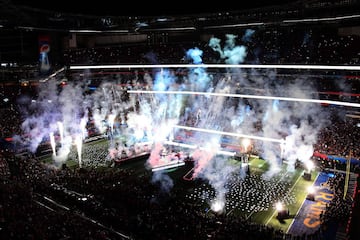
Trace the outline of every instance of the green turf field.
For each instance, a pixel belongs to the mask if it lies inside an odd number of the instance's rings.
[[[302,177],[303,169],[298,169],[291,173],[286,170],[286,164],[282,164],[282,169],[275,175],[270,178],[265,177],[269,167],[266,161],[255,156],[251,156],[249,160],[250,176],[240,172],[246,168],[238,161],[227,157],[223,167],[230,167],[239,169],[239,171],[231,173],[227,178],[227,182],[223,184],[222,189],[226,190],[225,197],[224,210],[221,214],[241,216],[250,221],[271,226],[286,232],[291,224],[307,195],[307,187],[312,185],[317,176],[317,172],[313,170],[311,181],[306,180]],[[184,201],[187,201],[197,207],[206,214],[218,214],[211,210],[211,204],[213,200],[217,198],[217,191],[209,182],[201,180],[185,181],[182,177],[193,168],[187,164],[186,166],[167,170],[163,172],[167,174],[174,180],[174,188],[183,192]],[[129,161],[112,168],[109,166],[107,170],[114,169],[131,169],[135,177],[139,176],[150,171],[146,167],[146,159],[134,161]],[[88,159],[89,149],[94,149],[102,151],[107,151],[109,145],[108,141],[98,141],[83,145],[84,159]],[[290,212],[290,217],[281,221],[277,220],[277,212],[274,205],[280,200]],[[71,156],[66,165],[71,168],[78,167],[77,153],[73,152],[68,156]],[[52,162],[51,156],[43,159],[43,161],[48,163]],[[102,167],[98,171],[105,171]],[[92,167],[87,164],[86,167]]]
[[[299,169],[291,173],[287,172],[285,163],[283,169],[276,175],[269,179],[263,178],[269,166],[263,159],[252,157],[249,162],[250,166],[250,176],[243,179],[237,176],[233,176],[228,185],[228,191],[226,195],[225,214],[230,215],[240,215],[253,222],[261,224],[270,225],[286,232],[306,197],[307,193],[307,187],[312,185],[318,173],[313,171],[311,181],[305,180],[302,176],[303,170]],[[209,211],[210,200],[216,197],[216,193],[210,185],[206,184],[194,188],[192,192],[188,194],[188,198],[200,207],[203,207],[205,212]],[[274,206],[277,201],[283,202],[285,207],[289,209],[290,217],[280,221],[277,217],[277,211]]]

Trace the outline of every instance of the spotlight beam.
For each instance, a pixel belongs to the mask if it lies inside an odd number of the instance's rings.
[[[98,69],[121,69],[144,68],[247,68],[254,69],[252,68],[265,69],[298,69],[296,70],[302,69],[306,69],[329,70],[353,70],[358,71],[360,70],[360,66],[338,65],[333,66],[325,65],[276,65],[268,64],[270,65],[250,64],[159,64],[155,65],[138,64],[134,65],[82,65],[70,66],[69,69],[72,70]]]
[[[247,138],[264,141],[267,141],[281,143],[284,141],[282,139],[278,139],[265,137],[256,136],[243,134],[227,132],[220,131],[214,130],[205,129],[201,128],[190,127],[186,126],[174,125],[173,127],[175,128],[187,130],[202,132],[215,134],[231,136],[238,137]]]
[[[336,105],[360,108],[360,104],[356,103],[337,101],[328,100],[314,99],[294,98],[286,97],[266,96],[258,95],[236,94],[226,93],[203,92],[181,91],[160,91],[140,90],[129,90],[126,92],[131,93],[135,93],[158,94],[175,94],[194,95],[215,96],[230,97],[243,98],[254,99],[273,100],[290,101],[297,102],[318,103],[323,104]]]

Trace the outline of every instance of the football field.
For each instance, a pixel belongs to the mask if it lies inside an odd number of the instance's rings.
[[[256,157],[251,157],[249,163],[250,171],[245,177],[240,174],[234,174],[228,178],[226,185],[225,204],[223,214],[240,216],[245,218],[250,221],[264,225],[268,225],[287,232],[307,196],[309,186],[313,185],[318,173],[312,170],[311,180],[307,180],[303,178],[304,169],[297,169],[293,172],[287,172],[285,163],[276,175],[269,177],[265,174],[268,168],[266,161]],[[187,190],[186,199],[203,208],[208,214],[212,214],[210,205],[212,200],[216,198],[216,191],[212,188],[210,184],[202,183],[190,190]],[[278,211],[275,205],[280,202],[289,212],[289,216],[280,220],[277,216]],[[229,160],[229,164],[239,164],[234,162],[234,160]]]
[[[195,207],[201,212],[210,216],[216,214],[224,214],[230,217],[240,217],[252,222],[273,227],[282,231],[287,232],[300,210],[302,205],[305,201],[308,193],[308,187],[312,185],[317,178],[318,172],[313,170],[311,173],[311,179],[307,180],[303,177],[304,169],[298,168],[291,172],[288,171],[286,163],[283,164],[278,172],[270,176],[267,174],[269,167],[267,161],[255,156],[249,157],[249,162],[245,164],[230,157],[223,157],[227,159],[224,164],[239,170],[227,175],[222,187],[222,210],[218,212],[213,209],[213,205],[218,196],[218,189],[214,188],[211,181],[204,179],[185,180],[184,176],[189,173],[194,166],[194,162],[189,162],[184,166],[163,170],[162,174],[168,175],[173,181],[173,191],[181,194],[176,194],[179,198]],[[106,164],[106,160],[100,161],[104,163],[103,167],[99,168],[99,160],[96,167],[100,171],[115,171],[118,169],[130,169],[134,173],[130,178],[136,178],[144,174],[151,174],[149,169],[145,167],[147,159],[142,159],[132,160],[113,166]],[[89,155],[96,153],[101,151],[100,157],[108,149],[108,145],[107,141],[100,141],[91,143],[85,144],[83,148],[83,159],[85,162],[95,157]],[[284,208],[290,213],[286,218],[279,219],[276,204],[280,202]],[[65,164],[70,168],[78,168],[76,153],[71,153],[69,159]],[[43,160],[51,163],[51,156],[49,156]],[[85,167],[91,168],[91,161],[85,164]]]

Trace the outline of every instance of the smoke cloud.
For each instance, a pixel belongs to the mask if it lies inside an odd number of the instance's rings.
[[[26,117],[22,125],[24,132],[27,133],[29,149],[33,152],[52,134],[59,135],[58,121],[63,124],[63,142],[58,146],[55,161],[66,162],[77,135],[84,136],[84,118],[92,123],[99,133],[109,136],[110,143],[109,154],[110,158],[117,158],[123,151],[129,156],[137,151],[128,148],[146,140],[151,142],[151,153],[146,165],[147,169],[157,165],[162,161],[161,154],[167,147],[165,142],[179,135],[185,136],[180,130],[175,129],[173,125],[190,125],[199,128],[265,137],[281,140],[282,144],[275,142],[253,141],[250,149],[269,163],[268,178],[278,172],[285,158],[288,165],[288,171],[293,171],[296,160],[307,162],[313,153],[313,145],[317,139],[317,134],[322,127],[329,123],[325,111],[317,104],[268,100],[234,98],[215,96],[168,94],[127,94],[126,89],[105,80],[92,94],[85,94],[86,86],[82,83],[71,83],[59,90],[56,81],[50,80],[40,88],[37,99],[28,106],[22,105],[23,112]],[[275,70],[250,70],[234,69],[221,73],[213,73],[202,67],[203,59],[203,51],[197,47],[186,51],[186,57],[199,67],[185,70],[186,75],[179,76],[175,71],[164,69],[143,75],[141,81],[146,84],[147,89],[164,91],[175,90],[198,91],[205,92],[259,94],[283,97],[316,98],[314,87],[302,78],[284,79],[278,76]],[[241,171],[238,167],[225,164],[228,157],[219,158],[223,136],[195,131],[184,139],[195,145],[194,149],[189,150],[194,161],[193,177],[206,179],[214,187],[219,201],[225,201],[225,184],[230,174]],[[241,64],[246,62],[247,50],[245,46],[238,44],[238,35],[226,34],[224,44],[219,38],[211,38],[208,43],[212,50],[218,53],[222,61],[227,64]],[[164,171],[153,174],[153,182],[159,183],[164,191],[169,191],[174,184]],[[249,29],[241,39],[243,42],[250,41],[254,31]],[[157,60],[155,55],[152,53],[145,56],[153,62]],[[235,137],[234,141],[241,141]]]

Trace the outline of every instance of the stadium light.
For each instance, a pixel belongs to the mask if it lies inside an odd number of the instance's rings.
[[[283,210],[284,208],[282,203],[281,202],[277,202],[275,205],[275,207],[278,212]]]
[[[225,205],[224,201],[218,200],[220,199],[216,199],[212,201],[211,206],[211,210],[214,212],[218,213],[222,213],[224,209]]]
[[[315,201],[315,195],[316,191],[314,187],[313,186],[309,186],[307,190],[308,192],[306,199],[310,200],[311,201]]]
[[[242,141],[242,144],[244,148],[244,151],[247,152],[248,151],[248,147],[249,147],[251,143],[250,139],[246,138],[245,137]]]
[[[223,135],[238,137],[242,137],[252,139],[264,141],[267,141],[281,143],[282,141],[282,139],[277,139],[273,138],[265,137],[250,135],[243,134],[237,133],[220,131],[209,129],[200,128],[177,125],[172,126],[175,128],[193,131],[203,132],[207,133]]]
[[[313,162],[314,161],[309,160],[305,162],[305,166],[306,168],[303,175],[304,179],[310,181],[311,179],[311,173],[315,166]]]
[[[75,70],[98,69],[120,69],[153,68],[223,68],[227,69],[234,68],[248,68],[252,69],[256,68],[261,69],[297,69],[295,70],[303,69],[310,70],[308,69],[325,70],[350,70],[358,71],[360,70],[360,66],[348,65],[299,65],[295,65],[278,64],[280,65],[272,64],[268,64],[263,65],[259,64],[155,64],[151,65],[143,64],[136,64],[134,65],[130,64],[128,65],[76,65],[70,66],[69,70]]]
[[[276,209],[278,214],[277,217],[280,221],[281,220],[285,219],[289,217],[289,210],[284,207],[283,203],[279,201],[279,202],[276,203],[275,206]]]

